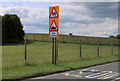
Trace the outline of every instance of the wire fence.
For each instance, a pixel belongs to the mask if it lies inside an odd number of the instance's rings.
[[[96,62],[98,58],[103,59],[100,61],[104,61],[108,59],[114,59],[112,60],[118,59],[118,41],[117,39],[113,39],[97,37],[90,37],[78,36],[60,35],[57,43],[58,43],[57,49],[58,55],[58,61],[59,63],[80,62],[86,60],[90,61],[88,60],[96,59]],[[52,39],[49,39],[47,34],[27,34],[26,33],[25,38],[28,41],[24,42],[27,44],[20,43],[22,44],[11,44],[3,45],[2,48],[3,65],[2,65],[4,69],[16,67],[21,66],[25,63],[29,63],[33,65],[51,64],[52,62]],[[17,58],[17,62],[16,60]]]
[[[82,57],[88,58],[95,57],[99,57],[104,56],[104,57],[113,55],[117,55],[118,53],[118,44],[119,46],[118,40],[114,38],[110,38],[96,37],[91,37],[79,36],[71,35],[73,36],[67,35],[60,35],[58,40],[57,38],[58,43],[61,43],[56,45],[59,45],[57,46],[59,50],[58,49],[58,54],[60,54],[62,60],[64,58],[65,61],[66,59],[64,57],[61,56],[63,56],[72,58],[73,59],[68,59],[66,60],[71,60],[76,58],[75,57],[77,58],[79,55],[80,59]],[[39,34],[31,33],[27,33],[25,36],[27,40],[39,41],[43,42],[47,41],[46,42],[52,43],[52,39],[49,39],[48,34]],[[51,49],[52,51],[52,47],[51,45]]]

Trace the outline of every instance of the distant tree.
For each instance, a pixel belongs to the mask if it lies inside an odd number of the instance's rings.
[[[13,14],[7,14],[4,16],[2,16],[2,41],[3,43],[7,43],[16,41],[20,41],[24,40],[24,34],[23,27],[20,21],[20,19],[17,15]]]
[[[72,33],[69,33],[70,36],[72,36]]]
[[[0,42],[0,46],[2,43],[2,16],[0,14],[0,40],[1,38]]]
[[[115,36],[109,36],[109,38],[115,38]]]
[[[116,37],[116,39],[120,39],[120,34],[117,34]]]

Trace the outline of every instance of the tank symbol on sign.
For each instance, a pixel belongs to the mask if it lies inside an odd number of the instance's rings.
[[[50,16],[51,17],[58,17],[57,13],[56,12],[55,8],[54,7]]]
[[[57,28],[55,23],[54,20],[50,29],[51,30],[57,30]]]

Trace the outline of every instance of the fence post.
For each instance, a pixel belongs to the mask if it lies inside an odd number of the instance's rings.
[[[82,56],[82,40],[80,40],[80,59]]]
[[[113,56],[113,50],[114,42],[112,37],[111,42],[111,53]]]
[[[50,42],[50,39],[48,39],[48,42]]]
[[[72,43],[75,43],[75,36],[73,36],[74,38],[74,42]]]
[[[32,40],[34,40],[34,35],[32,33],[33,38],[32,36]]]
[[[64,42],[64,34],[63,36],[63,44]]]
[[[24,62],[26,65],[27,55],[27,47],[26,38],[24,42],[25,44],[25,58]]]
[[[44,35],[42,35],[43,41],[44,43]]]
[[[97,55],[99,58],[99,42],[100,42],[98,37],[97,42]]]

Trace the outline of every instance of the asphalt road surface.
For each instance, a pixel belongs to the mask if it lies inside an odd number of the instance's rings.
[[[116,81],[114,80],[119,81],[120,81],[120,76],[119,75],[120,69],[119,71],[120,63],[119,65],[120,61],[119,60],[119,62],[109,63],[108,64],[100,65],[92,67],[81,69],[76,70],[72,71],[68,71],[66,72],[54,74],[42,77],[37,77],[24,80],[25,81],[33,80],[37,80],[50,79],[48,80],[53,79],[88,79],[103,80],[108,80],[109,78],[109,81]]]

